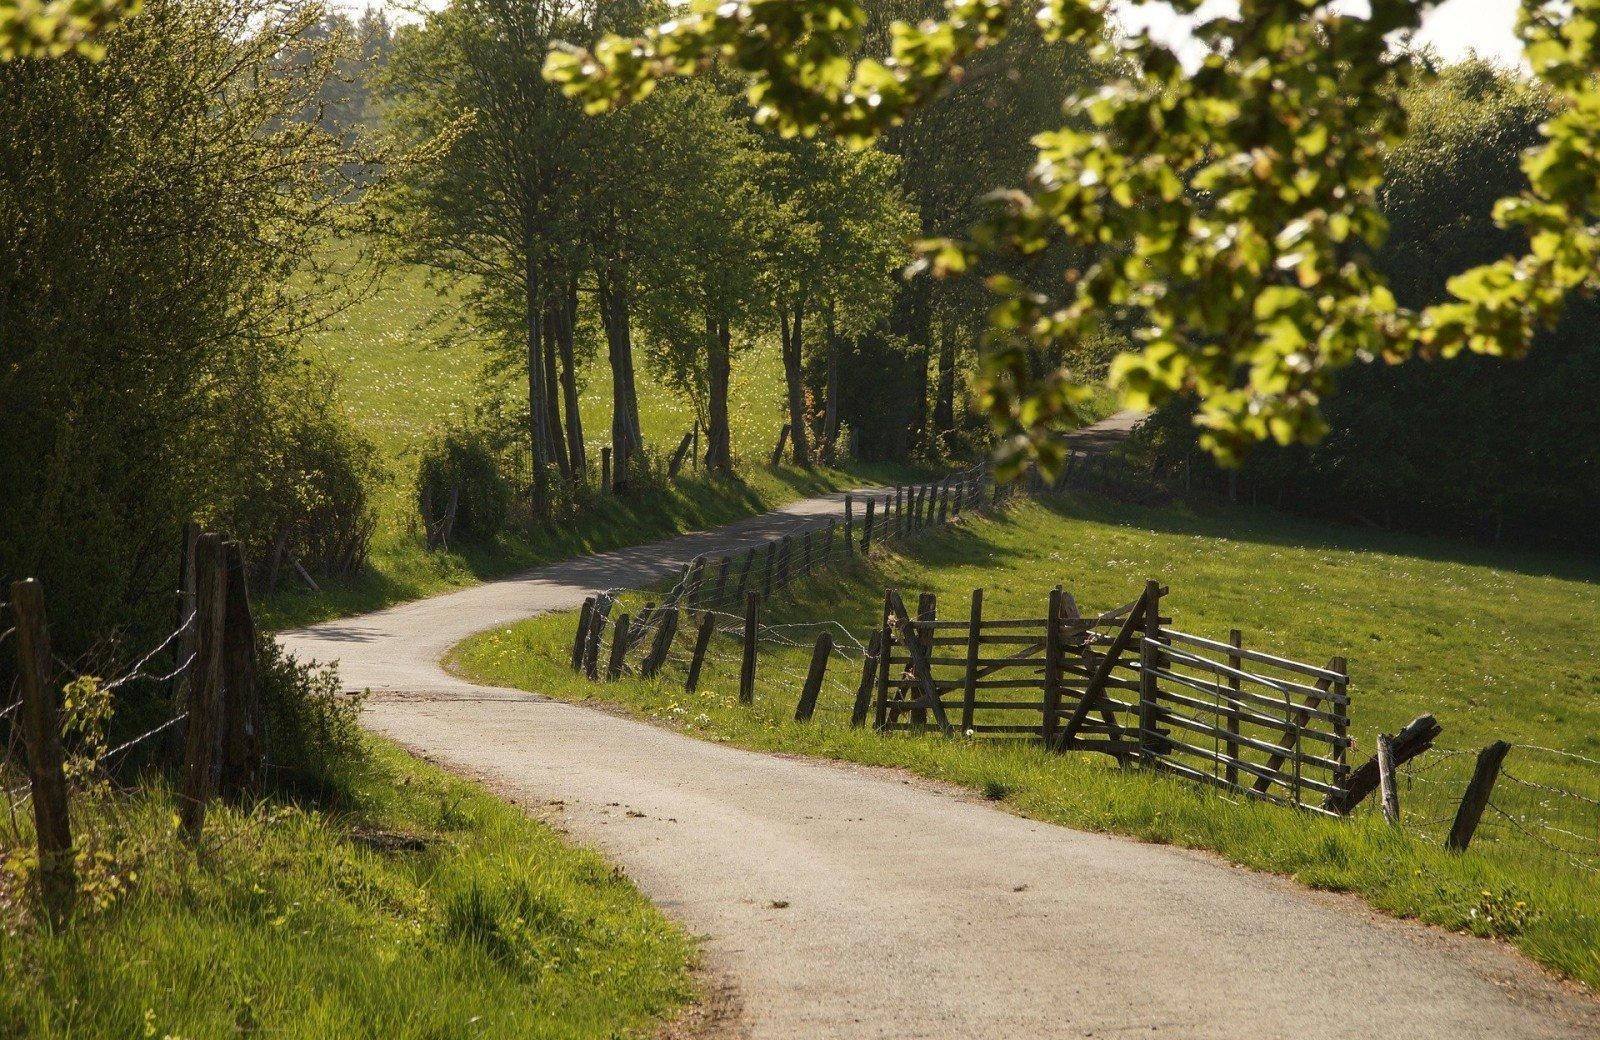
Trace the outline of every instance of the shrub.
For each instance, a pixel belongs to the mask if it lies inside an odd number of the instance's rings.
[[[286,652],[269,633],[258,636],[257,677],[270,782],[289,790],[306,789],[321,791],[330,786],[340,764],[361,756],[363,747],[358,721],[362,697],[342,694],[336,666],[301,662]]]
[[[496,536],[505,527],[511,500],[511,486],[501,471],[497,453],[489,435],[474,429],[458,429],[449,432],[432,444],[424,453],[419,466],[417,489],[419,507],[425,527],[435,528],[445,520],[453,491],[458,496],[457,507],[451,530],[452,537],[469,541],[486,541]]]

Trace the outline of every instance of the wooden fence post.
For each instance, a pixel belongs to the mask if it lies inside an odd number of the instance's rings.
[[[892,505],[893,511],[893,521],[892,525],[897,535],[902,538],[908,533],[908,524],[905,506],[906,489],[897,484],[895,487]]]
[[[697,687],[704,660],[715,625],[714,615],[707,613],[702,616],[701,624],[698,629],[685,682],[685,693],[693,694]]]
[[[1156,667],[1160,667],[1160,653],[1156,648],[1160,635],[1160,611],[1161,589],[1158,582],[1149,580],[1145,589],[1144,637],[1141,641],[1139,706],[1141,755],[1147,759],[1159,757],[1161,745],[1156,729],[1158,715]]]
[[[1480,822],[1483,811],[1488,806],[1492,790],[1511,745],[1504,741],[1496,741],[1479,751],[1472,777],[1468,785],[1446,841],[1446,848],[1455,852],[1464,852],[1468,847]]]
[[[607,680],[615,680],[621,676],[629,642],[631,618],[629,614],[625,612],[620,614],[615,624],[611,649],[606,671]]]
[[[1226,783],[1237,786],[1238,782],[1238,771],[1237,764],[1240,752],[1238,737],[1240,733],[1240,723],[1238,715],[1240,707],[1238,694],[1241,688],[1241,682],[1237,675],[1229,675],[1226,682],[1233,695],[1229,704],[1231,713],[1225,723],[1229,738],[1226,745],[1229,762],[1225,768]],[[1242,647],[1242,632],[1237,629],[1230,629],[1229,645],[1237,649]],[[1228,654],[1228,666],[1236,672],[1242,669],[1243,659],[1239,654]]]
[[[601,478],[599,490],[601,494],[610,494],[612,490],[612,448],[608,446],[601,446]]]
[[[847,492],[844,503],[844,550],[847,555],[853,553],[854,547],[852,543],[853,513],[853,496]]]
[[[67,792],[60,732],[60,706],[54,683],[54,670],[42,589],[37,581],[29,579],[11,583],[10,592],[18,639],[17,660],[20,671],[21,727],[26,750],[40,861],[39,878],[41,900],[52,922],[59,925],[69,918],[77,894]]]
[[[717,578],[712,600],[719,606],[723,604],[725,600],[731,563],[731,558],[725,555],[721,557]]]
[[[180,831],[191,844],[198,841],[202,833],[207,799],[212,795],[213,767],[216,760],[222,678],[222,634],[226,601],[226,575],[222,541],[217,535],[207,533],[197,539],[195,557],[196,593],[196,653],[190,668],[185,755],[179,790]]]
[[[684,434],[669,463],[667,474],[669,478],[676,477],[680,471],[682,464],[690,449],[694,434],[693,430]]]
[[[174,666],[178,670],[172,681],[171,691],[173,704],[183,704],[186,700],[185,694],[188,672],[180,666],[192,656],[195,646],[194,626],[191,622],[195,606],[194,546],[201,532],[198,523],[188,522],[183,527],[179,576],[177,623],[182,630],[177,639]],[[280,538],[271,581],[276,584],[276,568],[281,560],[281,550],[286,549],[286,542]]]
[[[231,541],[225,544],[226,580],[226,605],[222,638],[224,707],[222,733],[221,789],[229,792],[252,791],[259,786],[265,766],[261,736],[261,714],[255,672],[256,632],[248,589],[246,566],[238,542]]]
[[[1046,747],[1055,747],[1061,703],[1062,611],[1063,588],[1058,584],[1050,591],[1047,609],[1044,653],[1042,734]]]
[[[608,595],[598,599],[595,609],[591,612],[590,625],[584,660],[584,674],[592,681],[598,681],[599,651],[607,618],[613,602]]]
[[[754,699],[760,596],[754,592],[747,593],[744,621],[742,654],[740,676],[739,701],[743,704],[752,704]]]
[[[978,660],[980,655],[983,602],[983,590],[979,588],[972,591],[970,607],[967,650],[964,683],[964,695],[961,727],[963,734],[970,734],[974,725]]]
[[[1324,799],[1323,808],[1343,815],[1349,814],[1366,797],[1380,786],[1379,766],[1375,755],[1368,761],[1350,772],[1344,789],[1337,794],[1330,794]],[[1402,727],[1391,742],[1394,763],[1397,768],[1430,749],[1443,730],[1432,715],[1422,715]]]
[[[863,556],[870,553],[873,528],[873,522],[875,503],[875,498],[869,497],[866,503],[864,527],[861,540],[861,549]]]
[[[740,572],[737,590],[735,594],[735,600],[742,599],[748,589],[757,550],[753,545],[746,552],[744,562]]]
[[[948,479],[940,482],[938,493],[938,524],[942,526],[947,523],[949,512],[949,501],[950,483]]]
[[[590,624],[591,616],[596,604],[596,597],[591,596],[584,599],[580,612],[571,653],[571,669],[576,672],[582,669],[584,654]]]
[[[917,621],[932,622],[937,620],[937,604],[936,595],[931,592],[925,592],[919,595]],[[921,646],[923,659],[927,660],[932,654],[933,628],[916,630],[917,641]],[[920,731],[927,726],[927,708],[913,708],[910,714],[910,719],[914,729]],[[917,677],[932,683],[931,669],[929,675]],[[907,666],[907,676],[914,674],[915,670],[914,666]]]
[[[832,635],[827,631],[822,631],[817,637],[801,696],[796,708],[794,719],[797,722],[809,721],[813,715],[828,661],[833,648]]]
[[[1392,738],[1386,734],[1379,734],[1376,743],[1376,751],[1379,774],[1382,810],[1385,820],[1392,825],[1399,824],[1400,809],[1396,782],[1393,746]]]
[[[771,458],[771,466],[776,467],[781,463],[785,447],[791,431],[790,425],[786,423],[782,426],[777,443]]]
[[[775,559],[778,547],[778,541],[769,541],[766,545],[767,550],[764,561],[762,595],[766,597],[772,596]]]
[[[882,631],[873,631],[866,652],[863,658],[862,671],[853,707],[851,719],[851,728],[858,728],[864,725],[871,703],[871,698],[878,666],[878,661],[882,648]]]
[[[645,678],[652,678],[659,673],[666,660],[679,623],[679,610],[674,606],[664,606],[657,612],[662,616],[650,653],[641,667],[641,675]],[[710,620],[711,615],[707,614],[705,619]]]
[[[888,723],[888,690],[890,666],[893,644],[893,614],[894,590],[886,590],[883,610],[877,673],[877,693],[874,717],[874,729],[882,731]]]
[[[700,608],[704,576],[704,570],[705,560],[703,555],[697,555],[691,562],[685,581],[685,597],[688,608],[692,610]]]

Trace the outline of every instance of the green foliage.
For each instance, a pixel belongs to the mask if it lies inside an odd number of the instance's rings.
[[[1101,89],[1072,98],[1068,111],[1083,123],[1037,137],[1039,155],[1030,182],[967,242],[934,247],[929,264],[942,273],[966,271],[995,249],[1037,253],[1064,242],[1083,257],[1045,279],[991,278],[1001,301],[991,320],[987,393],[1008,471],[1034,455],[1048,467],[1061,456],[1052,432],[1083,399],[1063,370],[1033,375],[1023,361],[1029,346],[1071,345],[1113,314],[1138,330],[1138,350],[1122,355],[1112,374],[1128,403],[1158,403],[1184,389],[1198,396],[1205,446],[1228,462],[1255,441],[1315,442],[1326,430],[1321,407],[1337,372],[1359,358],[1525,353],[1537,328],[1555,324],[1568,294],[1600,278],[1600,85],[1593,76],[1600,42],[1600,0],[1525,0],[1519,27],[1534,74],[1562,103],[1523,165],[1531,186],[1497,207],[1496,218],[1530,234],[1528,254],[1460,272],[1449,281],[1450,300],[1421,311],[1401,307],[1369,258],[1386,231],[1377,205],[1383,149],[1403,137],[1406,118],[1389,93],[1419,75],[1419,65],[1390,47],[1389,36],[1417,28],[1427,0],[1376,0],[1362,17],[1328,0],[1251,0],[1196,27],[1208,53],[1197,70],[1185,70],[1167,47],[1140,33],[1124,40],[1107,35],[1103,7],[1083,0],[1051,0],[1033,7],[1047,37],[1089,41],[1123,73]],[[947,0],[944,21],[890,26],[890,59],[852,61],[867,15],[854,0],[695,0],[670,21],[636,39],[604,38],[591,52],[569,49],[551,55],[545,73],[598,110],[647,95],[658,78],[693,73],[714,57],[745,74],[760,120],[793,134],[824,127],[865,140],[900,122],[961,71],[962,62],[1002,39],[1021,4],[1004,0]]]
[[[259,635],[256,652],[257,691],[261,702],[265,752],[269,768],[268,779],[276,789],[322,793],[336,778],[339,771],[359,762],[363,753],[363,737],[358,723],[363,697],[344,695],[334,666],[303,663],[285,652],[269,632]]]
[[[21,58],[57,57],[72,54],[96,60],[104,55],[104,45],[99,41],[102,35],[121,21],[138,13],[142,5],[138,0],[6,0],[0,7],[0,62]]]
[[[448,432],[425,450],[419,466],[417,485],[420,512],[424,520],[443,521],[453,493],[458,496],[452,534],[460,539],[483,541],[495,538],[505,526],[511,503],[512,491],[510,484],[500,471],[498,455],[485,433],[469,429],[456,429]]]
[[[1490,538],[1582,545],[1600,520],[1600,420],[1590,405],[1600,391],[1600,353],[1591,331],[1599,314],[1593,301],[1575,300],[1557,326],[1540,334],[1535,351],[1514,364],[1491,358],[1464,358],[1447,367],[1414,360],[1398,365],[1357,365],[1340,376],[1340,392],[1324,409],[1331,433],[1315,446],[1256,450],[1244,462],[1239,478],[1277,505],[1324,516],[1357,517],[1389,526]],[[1534,142],[1551,106],[1546,94],[1480,63],[1455,67],[1404,95],[1411,130],[1386,158],[1381,211],[1395,232],[1374,259],[1404,305],[1423,308],[1445,297],[1451,273],[1523,250],[1527,239],[1516,229],[1496,228],[1491,215],[1495,200],[1515,191],[1522,181],[1515,155]],[[1193,454],[1192,404],[1181,400],[1165,407],[1139,430],[1140,448],[1160,475],[1176,479],[1185,467],[1202,467],[1188,479],[1221,480]]]
[[[316,126],[293,120],[329,73],[332,56],[307,44],[300,62],[278,67],[277,55],[305,42],[319,15],[315,6],[238,0],[159,0],[104,39],[104,60],[18,58],[0,67],[0,268],[17,291],[0,292],[0,476],[12,501],[0,513],[0,575],[38,577],[46,590],[60,653],[69,660],[115,633],[146,646],[170,630],[181,525],[191,518],[237,532],[258,565],[284,532],[309,565],[350,563],[363,546],[372,455],[341,423],[326,380],[306,372],[296,348],[299,335],[342,298],[350,264],[313,248],[361,220],[360,208],[346,205],[350,154]]]

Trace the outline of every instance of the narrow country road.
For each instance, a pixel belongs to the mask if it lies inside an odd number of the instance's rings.
[[[1500,946],[1380,917],[1353,899],[1316,893],[1200,854],[1032,822],[896,773],[735,750],[592,709],[467,683],[443,673],[437,661],[452,645],[481,630],[546,611],[571,608],[596,589],[638,585],[667,576],[698,552],[738,548],[837,514],[843,496],[827,496],[712,532],[549,566],[503,581],[281,636],[302,657],[339,661],[345,686],[372,689],[365,725],[451,768],[480,778],[611,858],[666,912],[704,939],[705,960],[719,990],[707,1034],[764,1038],[1031,1038],[1159,1036],[1183,1040],[1339,1040],[1375,1032],[1415,1039],[1600,1038],[1600,1005]]]

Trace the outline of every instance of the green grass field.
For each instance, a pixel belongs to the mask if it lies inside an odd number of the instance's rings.
[[[578,679],[566,668],[573,618],[558,614],[482,635],[458,648],[452,663],[468,676],[576,700],[598,698],[695,735],[759,749],[836,757],[903,768],[980,790],[1017,812],[1047,821],[1217,851],[1235,862],[1296,877],[1307,885],[1356,892],[1388,912],[1510,940],[1541,962],[1593,986],[1600,981],[1600,674],[1600,568],[1591,560],[1506,552],[1237,511],[1198,512],[1182,507],[1147,509],[1074,494],[935,533],[799,585],[767,607],[763,621],[800,647],[763,646],[756,705],[737,705],[735,636],[719,635],[698,694],[686,696],[675,664],[654,682],[628,678],[600,686]],[[1171,585],[1164,607],[1185,630],[1220,637],[1240,627],[1250,644],[1319,663],[1337,652],[1349,657],[1355,762],[1370,754],[1375,736],[1431,711],[1445,727],[1438,749],[1402,771],[1403,827],[1391,830],[1368,804],[1351,820],[1332,820],[1237,798],[1140,770],[1121,770],[1102,755],[1047,753],[1034,746],[975,739],[883,735],[847,727],[855,669],[838,660],[812,724],[790,722],[817,621],[838,620],[863,642],[876,623],[884,587],[937,592],[945,615],[963,616],[971,588],[986,588],[985,617],[1040,617],[1051,585],[1061,581],[1087,613],[1133,599],[1147,576]],[[1472,850],[1459,857],[1440,843],[1477,748],[1496,738],[1567,753],[1514,748],[1492,806]]]
[[[69,930],[52,935],[11,920],[15,894],[0,883],[1,1036],[67,1040],[265,1036],[319,1040],[330,1037],[411,1040],[481,1037],[595,1038],[648,1035],[655,1023],[692,999],[692,942],[597,854],[575,849],[512,805],[374,740],[368,758],[344,765],[346,798],[335,810],[311,811],[271,801],[246,810],[216,805],[208,816],[205,852],[197,858],[174,835],[172,796],[157,784],[77,821],[128,888],[98,911],[81,911]]]
[[[421,449],[454,421],[471,415],[484,391],[482,374],[487,355],[481,343],[465,337],[452,342],[439,319],[453,304],[429,285],[420,267],[391,268],[371,293],[316,330],[306,347],[309,355],[341,373],[343,403],[353,423],[377,444],[387,473],[375,497],[378,522],[366,571],[354,580],[324,582],[320,594],[288,581],[262,607],[270,626],[284,628],[375,609],[445,591],[571,555],[651,541],[679,532],[712,526],[771,509],[793,499],[878,479],[891,480],[912,471],[898,466],[850,466],[849,471],[765,466],[782,424],[783,374],[775,344],[765,343],[737,356],[731,386],[733,451],[744,460],[735,480],[706,480],[687,472],[667,494],[606,502],[605,508],[587,510],[582,521],[546,531],[536,540],[508,532],[492,543],[431,553],[424,552],[412,491]],[[688,403],[650,377],[641,355],[641,421],[647,443],[669,452],[694,422]],[[610,378],[603,355],[584,369],[583,416],[591,459],[609,439],[611,411]]]

